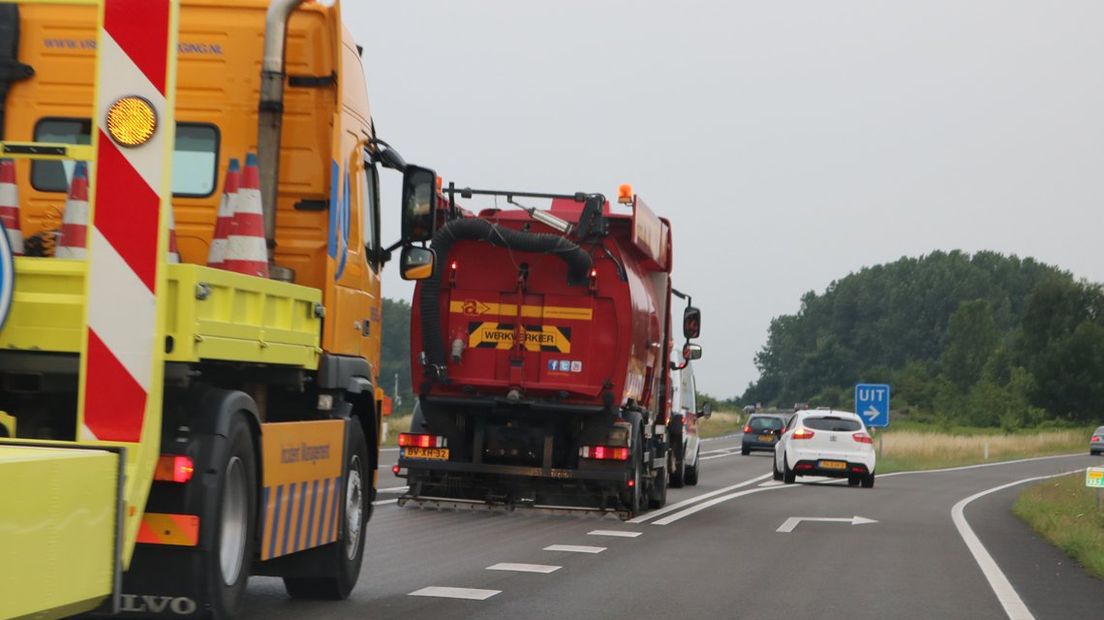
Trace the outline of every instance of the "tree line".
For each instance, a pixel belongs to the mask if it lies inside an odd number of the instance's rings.
[[[970,426],[999,426],[1010,429],[1053,424],[1104,422],[1104,293],[1098,284],[1075,279],[1069,272],[1029,259],[989,252],[938,252],[863,269],[831,283],[822,294],[806,292],[797,313],[772,319],[766,343],[754,359],[761,376],[749,385],[738,402],[788,406],[798,402],[852,409],[853,387],[856,382],[886,382],[893,386],[893,410],[915,418]]]

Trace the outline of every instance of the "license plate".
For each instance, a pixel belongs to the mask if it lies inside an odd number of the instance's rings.
[[[448,460],[449,456],[449,448],[432,448],[404,447],[403,457],[409,459],[442,460]]]
[[[819,467],[823,469],[837,470],[841,470],[846,469],[846,462],[840,461],[827,461],[823,460],[819,462]]]
[[[769,442],[774,440],[774,436],[769,434],[767,435],[761,435],[759,436],[759,440],[765,442]]]

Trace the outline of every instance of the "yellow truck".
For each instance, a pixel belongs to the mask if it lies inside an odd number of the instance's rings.
[[[88,613],[234,618],[249,575],[281,576],[291,597],[344,599],[358,581],[376,484],[382,392],[377,388],[381,327],[380,271],[394,249],[403,245],[403,263],[416,269],[431,259],[409,236],[385,249],[379,240],[379,168],[402,170],[404,221],[433,193],[435,173],[409,164],[375,137],[359,50],[342,24],[340,4],[295,0],[0,0],[0,158],[14,159],[20,235],[38,256],[14,256],[8,236],[0,234],[0,562],[0,618],[46,618]],[[270,278],[206,267],[220,201],[220,185],[231,160],[256,151]],[[77,161],[87,162],[90,193],[86,257],[78,260],[50,255]],[[173,220],[181,261],[166,260]]]

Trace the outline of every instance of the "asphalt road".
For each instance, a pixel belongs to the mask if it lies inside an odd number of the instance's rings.
[[[669,490],[668,507],[626,523],[611,517],[549,515],[534,511],[501,512],[443,511],[396,507],[397,490],[381,494],[367,532],[367,551],[361,579],[351,599],[342,603],[288,600],[278,579],[253,578],[247,591],[244,618],[401,618],[405,619],[478,618],[891,618],[901,620],[916,618],[1084,618],[1104,616],[1104,582],[1088,576],[1009,513],[1009,509],[1023,483],[985,495],[961,506],[962,521],[978,539],[972,551],[951,515],[956,505],[975,494],[1030,478],[1057,474],[1101,463],[1099,457],[1071,456],[933,472],[879,476],[874,489],[850,488],[837,482],[814,478],[792,486],[771,481],[769,454],[739,455],[737,437],[706,442],[700,486]],[[848,518],[856,516],[876,521],[871,523],[801,521],[789,533],[776,531],[791,517]],[[389,470],[396,453],[387,452],[379,486],[384,490],[402,486]],[[625,535],[594,534],[599,529]]]

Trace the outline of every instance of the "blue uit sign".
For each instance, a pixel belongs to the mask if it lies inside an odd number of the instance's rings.
[[[857,384],[855,388],[855,411],[864,421],[868,427],[889,427],[890,394],[890,386],[886,384]]]

